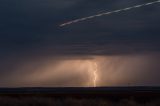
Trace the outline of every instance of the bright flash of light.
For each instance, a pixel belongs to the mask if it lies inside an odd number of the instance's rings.
[[[98,74],[98,65],[96,61],[88,61],[89,65],[89,73],[91,77],[90,81],[93,87],[96,87],[97,86]]]
[[[94,66],[93,73],[93,77],[94,75],[93,80],[93,84],[95,88],[97,85],[97,80],[98,76],[97,72],[98,70],[98,66],[96,62],[94,62],[93,65]]]
[[[58,26],[63,27],[65,26],[68,25],[75,23],[76,23],[87,20],[94,18],[99,17],[106,15],[109,15],[113,13],[118,13],[123,11],[127,11],[133,9],[142,7],[150,5],[157,3],[160,3],[160,0],[156,0],[158,1],[144,3],[144,4],[137,5],[130,7],[125,8],[112,11],[102,13],[90,16],[78,19],[73,20],[62,24]]]

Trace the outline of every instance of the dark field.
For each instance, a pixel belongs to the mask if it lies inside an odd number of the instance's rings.
[[[108,87],[88,88],[75,88],[72,87],[68,88],[0,88],[0,106],[160,106],[160,87]]]

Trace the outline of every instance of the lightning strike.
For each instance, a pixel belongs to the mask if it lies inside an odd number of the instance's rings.
[[[87,20],[94,18],[99,17],[106,15],[109,15],[113,13],[118,13],[123,11],[127,11],[133,9],[142,7],[150,5],[157,3],[160,3],[160,0],[156,0],[158,1],[143,3],[145,4],[136,5],[131,7],[123,8],[125,9],[120,9],[112,11],[102,13],[90,16],[78,19],[73,20],[62,24],[58,26],[62,27],[75,23],[76,23]]]
[[[93,84],[95,88],[97,85],[97,80],[98,76],[97,72],[98,70],[98,66],[96,62],[94,62],[93,65],[94,66],[93,73]]]
[[[95,86],[97,86],[98,74],[98,63],[97,65],[96,61],[88,61],[89,68],[88,66],[89,69],[88,71],[89,71],[90,79],[89,83],[90,82],[89,86],[97,87]],[[91,84],[91,85],[90,86],[90,84]]]

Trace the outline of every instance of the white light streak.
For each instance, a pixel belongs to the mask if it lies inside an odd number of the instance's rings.
[[[64,23],[58,26],[62,27],[75,23],[76,23],[87,20],[94,18],[99,17],[106,15],[109,15],[113,13],[117,13],[122,11],[126,11],[132,9],[139,8],[145,6],[151,5],[156,3],[160,3],[160,0],[157,0],[157,1],[145,3],[146,4],[137,5],[130,7],[129,7],[122,9],[112,11],[108,12],[106,12],[94,15],[82,18],[74,20]]]

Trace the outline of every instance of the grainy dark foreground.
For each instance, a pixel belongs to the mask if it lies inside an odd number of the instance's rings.
[[[58,88],[0,88],[0,106],[67,106],[74,106],[76,105],[80,106],[84,105],[89,106],[160,106],[160,87],[99,87],[95,88],[89,87],[91,88],[77,87],[68,87],[60,88],[56,87]]]

